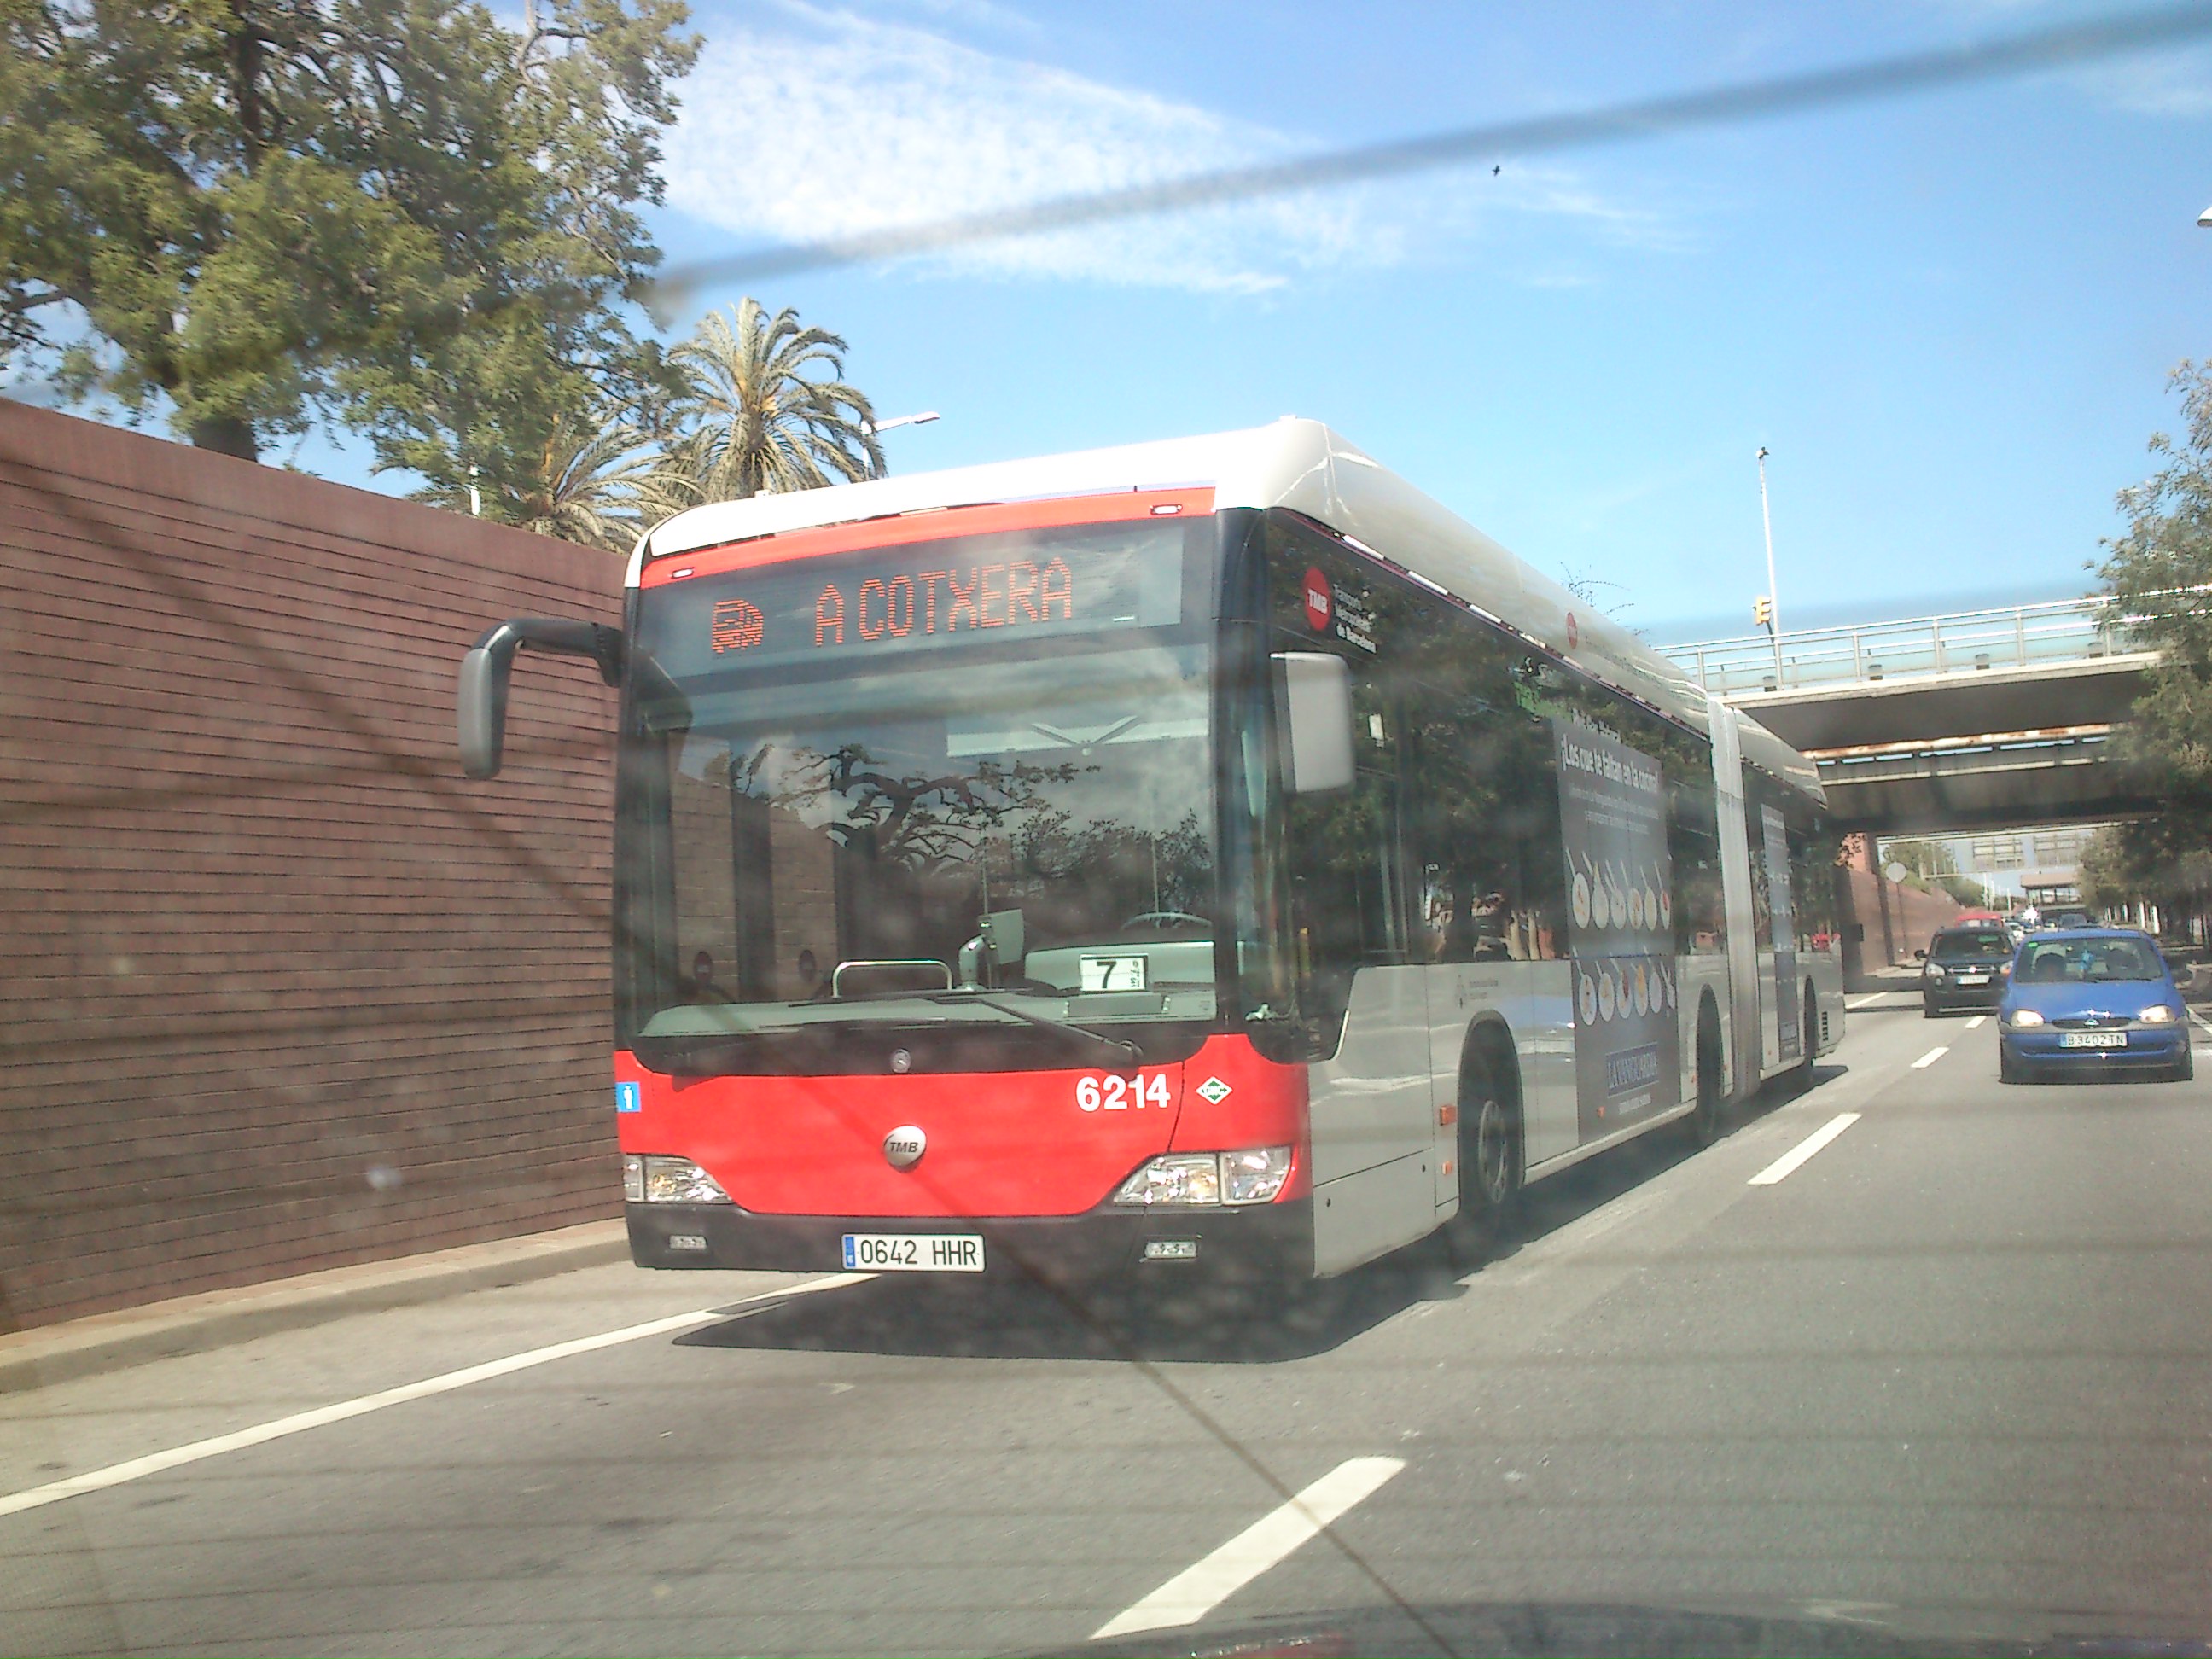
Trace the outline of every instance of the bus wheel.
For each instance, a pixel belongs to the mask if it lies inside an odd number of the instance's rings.
[[[1801,1005],[1801,1061],[1792,1073],[1792,1092],[1802,1094],[1814,1086],[1818,1030],[1817,994],[1813,981],[1808,979],[1802,988]]]
[[[1696,1099],[1689,1121],[1692,1138],[1698,1146],[1709,1146],[1719,1138],[1724,1127],[1725,1106],[1720,1030],[1717,1007],[1709,996],[1700,1006],[1696,1040]]]
[[[1478,1037],[1468,1045],[1460,1079],[1457,1148],[1460,1199],[1458,1232],[1466,1242],[1488,1247],[1499,1242],[1508,1231],[1522,1174],[1522,1123],[1517,1070],[1495,1038]]]

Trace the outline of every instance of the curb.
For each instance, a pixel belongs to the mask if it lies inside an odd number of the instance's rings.
[[[612,1219],[386,1261],[348,1266],[238,1289],[212,1291],[0,1336],[0,1393],[26,1390],[170,1358],[232,1346],[267,1334],[330,1322],[358,1312],[418,1305],[477,1290],[526,1283],[630,1259],[625,1222]]]

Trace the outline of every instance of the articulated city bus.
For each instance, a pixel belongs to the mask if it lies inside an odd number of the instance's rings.
[[[1810,763],[1319,423],[1289,419],[1256,430],[701,506],[656,527],[631,556],[623,627],[518,619],[491,629],[463,665],[459,726],[469,774],[496,773],[509,671],[519,647],[592,656],[621,691],[614,868],[615,1099],[633,1257],[641,1266],[1102,1276],[1146,1282],[1218,1269],[1280,1279],[1336,1275],[1454,1223],[1488,1224],[1530,1182],[1671,1122],[1709,1138],[1731,1103],[1841,1040],[1834,846]]]

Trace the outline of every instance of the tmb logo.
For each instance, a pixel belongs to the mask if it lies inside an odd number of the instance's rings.
[[[1325,574],[1316,568],[1310,568],[1303,580],[1303,600],[1305,617],[1310,629],[1316,633],[1327,633],[1329,629],[1334,610],[1332,586]]]
[[[715,653],[750,649],[760,643],[764,633],[764,619],[762,612],[752,603],[741,599],[719,601],[713,609],[710,628],[710,645]]]

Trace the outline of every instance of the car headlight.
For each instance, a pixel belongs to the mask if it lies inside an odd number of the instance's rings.
[[[2142,1009],[2138,1017],[2143,1024],[2160,1024],[2172,1023],[2177,1018],[2176,1012],[2169,1005],[2157,1005]]]
[[[1945,969],[1931,961],[1926,965],[1925,975],[1929,980],[1941,982],[1946,978]]]
[[[690,1159],[659,1155],[624,1156],[625,1198],[628,1201],[653,1203],[732,1203],[732,1200],[714,1178]]]
[[[2045,1023],[2045,1016],[2033,1009],[2021,1008],[2014,1011],[2007,1017],[2007,1022],[2016,1028],[2043,1026]]]
[[[1218,1153],[1172,1153],[1153,1158],[1128,1177],[1113,1194],[1112,1204],[1129,1207],[1237,1206],[1269,1202],[1280,1192],[1290,1173],[1291,1148],[1280,1146]]]

